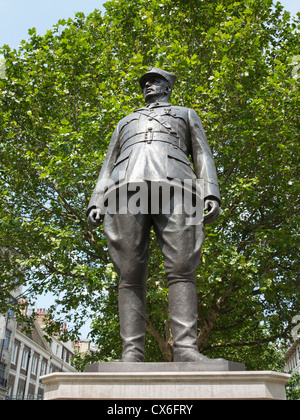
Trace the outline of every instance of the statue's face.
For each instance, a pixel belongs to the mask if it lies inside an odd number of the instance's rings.
[[[143,90],[143,94],[146,102],[152,102],[157,100],[166,96],[168,96],[168,92],[170,91],[169,84],[169,82],[163,78],[159,77],[160,76],[152,75],[147,81],[144,86]]]

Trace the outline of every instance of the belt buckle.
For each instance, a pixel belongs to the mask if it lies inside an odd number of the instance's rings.
[[[147,142],[147,144],[151,144],[151,143],[153,139],[153,133],[152,128],[149,128],[147,132],[145,132],[145,139]]]

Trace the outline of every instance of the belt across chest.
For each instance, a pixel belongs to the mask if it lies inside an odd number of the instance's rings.
[[[167,143],[179,148],[187,155],[187,148],[185,143],[179,138],[171,135],[167,133],[157,132],[150,129],[148,131],[141,133],[137,133],[132,136],[128,138],[122,143],[121,148],[121,154],[129,147],[133,145],[138,143],[145,142],[149,144],[154,141],[159,142]]]

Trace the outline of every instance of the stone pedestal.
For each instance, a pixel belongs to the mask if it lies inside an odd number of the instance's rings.
[[[225,371],[244,371],[246,366],[242,363],[232,362],[224,359],[210,359],[197,363],[192,362],[156,363],[141,363],[125,362],[127,363],[119,362],[97,362],[86,366],[84,372],[156,372],[192,372]]]
[[[41,377],[42,382],[46,385],[45,396],[46,400],[170,400],[218,400],[222,399],[243,400],[270,400],[274,399],[285,400],[285,385],[290,375],[269,371],[257,371],[229,370],[237,368],[239,364],[234,364],[230,366],[230,362],[224,361],[222,370],[203,370],[203,367],[193,363],[115,363],[99,363],[87,368],[93,370],[80,373],[54,373]]]

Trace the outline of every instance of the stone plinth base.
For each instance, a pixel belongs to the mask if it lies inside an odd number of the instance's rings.
[[[153,371],[148,368],[148,371],[124,371],[124,366],[122,371],[116,371],[72,373],[53,373],[40,378],[46,386],[44,399],[49,400],[181,400],[217,400],[221,399],[244,400],[269,400],[274,399],[285,400],[285,384],[290,376],[285,374],[269,371],[207,371],[175,370]],[[137,368],[141,369],[141,362]]]
[[[246,366],[242,363],[228,361],[224,359],[209,359],[201,362],[174,362],[170,363],[166,362],[157,363],[153,362],[149,363],[119,362],[97,362],[86,366],[84,372],[156,372],[196,372],[205,371],[203,372],[212,371],[244,371]]]

